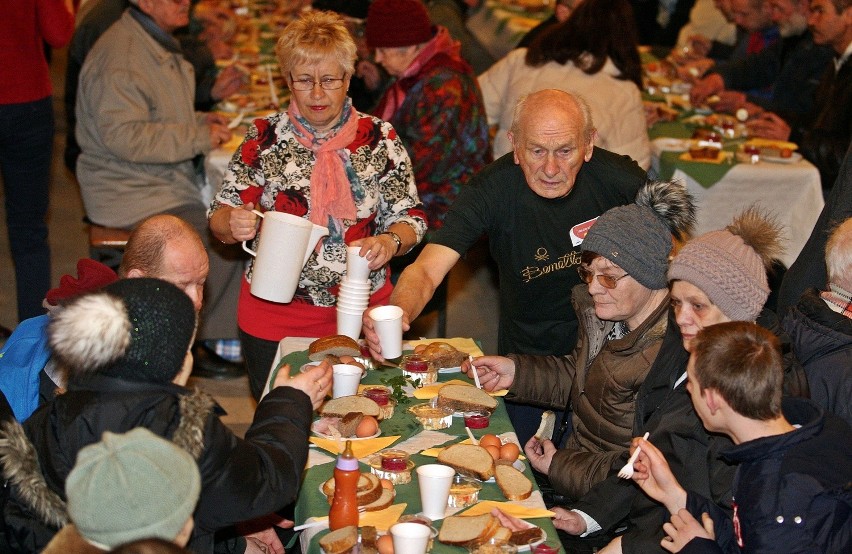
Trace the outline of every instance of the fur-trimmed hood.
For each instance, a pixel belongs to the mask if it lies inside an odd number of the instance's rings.
[[[14,421],[7,421],[0,424],[0,466],[3,476],[7,483],[13,487],[17,499],[41,521],[54,528],[59,528],[69,523],[63,491],[54,491],[47,482],[42,472],[36,449],[20,424]],[[204,432],[206,423],[214,408],[216,402],[207,394],[197,389],[190,394],[181,396],[179,400],[180,421],[171,438],[174,443],[188,452],[197,461],[204,450]]]

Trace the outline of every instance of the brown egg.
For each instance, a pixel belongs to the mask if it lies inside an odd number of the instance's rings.
[[[390,480],[386,479],[380,479],[380,483],[383,488],[389,490],[393,491],[394,490],[394,486],[392,482]]]
[[[498,460],[500,457],[500,447],[498,447],[493,445],[489,445],[485,447],[483,447],[487,450],[494,460]]]
[[[376,542],[376,546],[378,550],[379,554],[394,554],[393,538],[389,533],[378,538]]]
[[[495,435],[491,434],[484,434],[479,440],[479,445],[483,447],[491,446],[495,446],[499,449],[502,445],[500,438]]]
[[[500,448],[499,457],[504,460],[511,462],[517,460],[520,454],[520,449],[516,443],[508,442]]]
[[[369,437],[375,434],[378,430],[378,422],[374,416],[365,416],[358,425],[356,429],[356,437],[360,438]]]

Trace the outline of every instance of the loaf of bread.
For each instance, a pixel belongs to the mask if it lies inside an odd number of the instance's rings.
[[[354,548],[358,543],[358,528],[355,526],[347,526],[329,533],[321,538],[319,542],[321,547],[326,554],[343,554]]]
[[[440,388],[437,399],[438,406],[444,406],[449,407],[458,412],[481,410],[491,413],[497,406],[497,400],[484,391],[473,386],[465,385],[452,385],[448,384]]]
[[[532,482],[521,472],[512,466],[501,464],[495,467],[495,480],[498,486],[508,500],[524,500],[532,494]]]
[[[552,440],[556,422],[556,416],[554,412],[550,410],[547,410],[542,413],[540,425],[534,436],[540,440]]]
[[[500,526],[496,517],[489,513],[476,516],[450,516],[444,519],[437,539],[443,543],[449,545],[467,547],[475,546],[486,542],[496,531]]]
[[[458,350],[454,347],[446,342],[437,341],[426,345],[419,345],[414,349],[414,353],[420,355],[436,364],[440,368],[450,368],[459,367],[464,360],[468,358],[468,354]]]
[[[340,356],[360,356],[361,352],[358,343],[350,337],[343,335],[333,335],[317,339],[309,344],[309,359],[313,361],[322,361],[327,355]]]
[[[369,415],[378,418],[381,416],[381,409],[376,402],[368,398],[357,395],[339,397],[328,401],[321,407],[319,412],[321,416],[328,417],[338,417],[342,418],[348,414],[355,412],[365,415]]]
[[[457,473],[461,474],[465,476],[485,481],[494,476],[494,461],[490,453],[484,448],[480,446],[469,444],[456,444],[442,450],[437,457],[437,461],[442,464],[447,465],[455,469]]]

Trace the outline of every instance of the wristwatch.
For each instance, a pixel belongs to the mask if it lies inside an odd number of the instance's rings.
[[[381,235],[389,235],[393,240],[396,244],[396,249],[394,255],[398,254],[402,246],[402,242],[398,234],[392,231],[386,231],[379,234]]]

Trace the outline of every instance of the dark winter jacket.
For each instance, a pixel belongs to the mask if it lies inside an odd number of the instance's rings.
[[[745,553],[839,553],[852,551],[852,429],[841,419],[824,411],[809,400],[788,398],[784,400],[782,408],[785,418],[792,424],[802,426],[795,430],[781,435],[765,437],[734,446],[722,453],[732,462],[738,464],[734,485],[737,525],[711,502],[692,492],[688,493],[687,508],[697,519],[706,511],[713,517],[716,542],[705,540],[693,540],[680,552],[687,554],[708,552]]]
[[[579,338],[574,352],[568,356],[509,355],[516,363],[516,375],[509,397],[517,402],[562,410],[570,402],[573,413],[573,431],[563,448],[557,451],[551,463],[548,476],[557,493],[572,498],[579,498],[595,484],[612,473],[613,464],[628,448],[632,435],[637,393],[657,355],[667,326],[668,298],[638,327],[621,339],[606,340],[615,323],[599,320],[595,314],[593,301],[584,283],[573,288],[572,300],[579,322]],[[554,376],[559,376],[558,384],[554,382]]]
[[[827,411],[841,417],[852,426],[852,320],[830,309],[820,297],[816,289],[809,289],[804,294],[797,305],[793,306],[784,318],[782,324],[791,339],[794,351],[803,365],[809,385],[811,399]]]
[[[70,385],[67,392],[41,407],[22,426],[6,423],[0,430],[0,462],[11,489],[5,508],[5,516],[12,547],[17,552],[39,552],[66,521],[64,484],[80,449],[101,439],[103,432],[122,433],[141,426],[184,447],[197,460],[202,480],[200,499],[194,515],[195,527],[189,548],[197,553],[213,552],[214,531],[279,510],[296,498],[307,457],[309,427],[313,410],[306,394],[289,387],[277,387],[259,403],[252,423],[243,440],[234,435],[213,411],[214,402],[208,395],[173,385],[130,382],[94,374],[85,380]]]
[[[650,433],[649,440],[663,452],[674,474],[682,485],[710,498],[730,514],[731,508],[731,488],[735,467],[721,456],[720,452],[733,444],[727,437],[707,432],[694,410],[683,377],[689,356],[682,344],[682,338],[671,311],[669,325],[657,357],[637,396],[634,436],[642,436],[646,431]],[[577,502],[571,504],[570,508],[580,510],[592,517],[602,528],[602,533],[611,532],[618,527],[627,526],[622,535],[622,551],[626,554],[664,553],[659,541],[663,538],[662,526],[669,518],[668,510],[643,494],[633,482],[610,476]],[[807,396],[807,388],[802,368],[789,346],[789,340],[778,325],[777,318],[771,311],[764,309],[758,318],[758,323],[775,333],[781,342],[784,353],[785,377],[785,395]],[[627,454],[615,465],[626,463]]]

